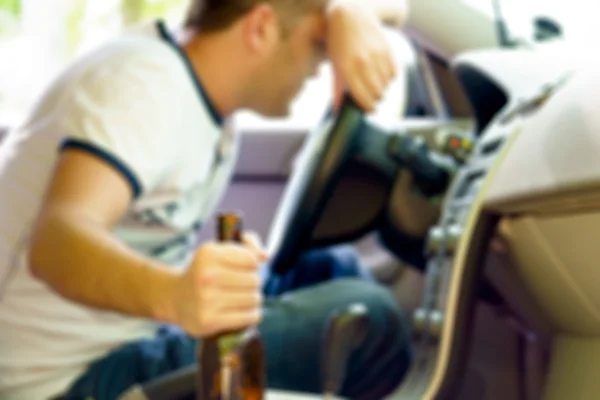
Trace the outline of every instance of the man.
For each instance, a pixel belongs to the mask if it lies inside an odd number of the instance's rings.
[[[342,394],[359,399],[377,399],[396,388],[410,363],[407,336],[401,314],[389,292],[364,280],[341,279],[298,290],[262,303],[258,269],[269,258],[253,235],[246,235],[244,245],[205,243],[195,250],[191,245],[201,224],[209,218],[228,184],[237,149],[224,121],[238,109],[251,109],[267,116],[283,116],[305,80],[326,55],[331,59],[338,77],[337,96],[346,87],[365,110],[372,110],[395,71],[375,13],[360,0],[200,0],[192,2],[185,35],[175,39],[160,22],[128,33],[76,62],[49,88],[22,127],[11,133],[0,149],[0,273],[11,272],[0,288],[0,399],[43,399],[66,393],[68,398],[114,399],[133,384],[150,380],[193,363],[195,339],[258,324],[266,344],[269,387],[316,393],[321,389],[319,370],[321,332],[328,314],[334,309],[358,301],[368,305],[372,327],[368,334],[368,345],[352,354]],[[400,23],[403,15],[397,0],[376,2],[382,16]]]

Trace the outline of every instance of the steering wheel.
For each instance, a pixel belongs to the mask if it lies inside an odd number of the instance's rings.
[[[269,253],[273,255],[271,266],[272,272],[282,275],[292,268],[294,262],[304,247],[308,243],[330,195],[340,177],[342,169],[357,143],[361,125],[363,124],[364,113],[348,94],[346,95],[338,114],[330,112],[318,127],[309,134],[296,162],[293,172],[277,209],[269,234],[267,245]]]

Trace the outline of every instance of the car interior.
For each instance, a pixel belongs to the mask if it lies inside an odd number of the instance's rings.
[[[302,90],[288,119],[267,119],[249,112],[239,113],[231,127],[241,138],[241,149],[232,184],[218,209],[243,211],[244,223],[266,239],[276,273],[284,273],[303,250],[351,242],[378,282],[393,292],[409,323],[415,358],[405,379],[388,400],[533,400],[596,399],[600,390],[600,380],[594,376],[600,364],[600,298],[597,294],[598,274],[593,268],[597,247],[599,165],[598,115],[595,108],[600,81],[593,57],[572,43],[580,37],[570,35],[568,19],[553,15],[547,3],[532,4],[528,14],[506,1],[447,0],[409,1],[410,18],[401,30],[385,29],[400,71],[375,113],[364,114],[348,94],[339,112],[331,111],[332,70],[324,63],[317,77]],[[197,382],[196,369],[189,369],[136,388],[122,399],[187,399]],[[313,394],[267,391],[266,400],[324,398]],[[216,228],[210,221],[203,229],[198,241],[212,239]],[[524,20],[527,34],[521,34],[510,21],[513,14]],[[10,130],[8,125],[0,129],[0,138]]]

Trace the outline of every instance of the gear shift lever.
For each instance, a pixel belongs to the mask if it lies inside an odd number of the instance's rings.
[[[332,399],[337,396],[345,379],[347,363],[354,350],[358,348],[363,344],[367,337],[369,326],[368,311],[365,305],[361,303],[354,303],[345,309],[336,311],[332,313],[327,324],[323,341],[323,353],[322,366],[324,391],[325,399]]]

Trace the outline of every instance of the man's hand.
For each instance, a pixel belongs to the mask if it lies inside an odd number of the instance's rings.
[[[334,0],[328,11],[328,35],[327,40],[329,57],[333,65],[335,77],[334,98],[336,110],[340,107],[344,92],[348,90],[358,104],[365,112],[372,112],[383,95],[390,81],[395,77],[396,71],[391,50],[384,33],[384,29],[375,12],[365,4],[364,0]]]
[[[245,231],[242,236],[243,245],[247,247],[257,254],[261,260],[265,261],[269,258],[269,254],[265,250],[263,243],[259,235],[255,232],[249,231]]]
[[[262,291],[259,273],[259,266],[268,259],[256,235],[246,234],[242,245],[233,243],[208,243],[199,249],[193,261],[185,273],[181,275],[174,289],[173,302],[174,322],[191,335],[200,337],[209,336],[225,332],[238,330],[258,324],[261,318]]]

